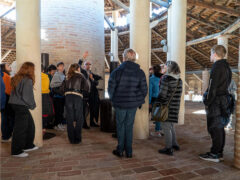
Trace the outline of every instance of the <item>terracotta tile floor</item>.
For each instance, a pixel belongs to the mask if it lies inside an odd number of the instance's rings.
[[[77,180],[81,179],[94,180],[103,180],[107,179],[124,180],[137,180],[154,179],[177,180],[200,179],[213,179],[222,180],[233,179],[240,180],[240,171],[232,167],[233,159],[233,131],[229,132],[227,136],[227,141],[225,151],[225,161],[222,163],[214,163],[203,161],[198,158],[198,154],[209,150],[211,142],[206,130],[206,124],[205,115],[191,113],[204,108],[200,103],[186,103],[186,108],[185,125],[180,125],[176,127],[178,141],[182,151],[175,152],[173,157],[158,154],[158,149],[163,147],[164,141],[162,137],[151,137],[147,140],[134,140],[133,150],[135,156],[131,159],[120,159],[112,155],[112,151],[116,145],[116,140],[111,137],[111,134],[102,132],[96,128],[83,131],[83,143],[80,145],[72,145],[68,143],[66,132],[57,133],[56,137],[44,142],[44,146],[38,151],[30,153],[30,157],[23,159],[18,159],[10,156],[10,144],[1,144],[1,180]],[[151,121],[151,130],[154,128]]]

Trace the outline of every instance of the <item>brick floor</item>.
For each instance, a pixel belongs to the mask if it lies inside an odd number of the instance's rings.
[[[58,136],[44,142],[44,146],[37,151],[31,152],[29,157],[22,159],[14,158],[10,156],[10,144],[2,143],[0,149],[1,149],[0,162],[1,180],[77,180],[81,179],[92,180],[138,180],[159,179],[170,180],[209,179],[224,180],[233,179],[240,180],[240,171],[232,167],[234,146],[234,131],[227,132],[227,140],[224,155],[225,162],[219,163],[215,163],[203,161],[198,158],[198,154],[208,151],[211,145],[211,140],[206,130],[206,120],[205,115],[192,113],[205,108],[199,103],[186,103],[185,125],[180,125],[176,126],[177,138],[181,148],[180,152],[174,152],[174,156],[171,157],[159,154],[157,150],[165,146],[163,137],[151,137],[147,140],[134,140],[133,149],[133,159],[120,158],[120,159],[112,155],[112,151],[116,146],[116,139],[112,138],[110,133],[103,133],[97,128],[93,128],[89,130],[83,130],[83,142],[79,145],[72,145],[68,142],[66,132],[57,132],[53,130]],[[154,127],[151,121],[150,122],[151,131]]]

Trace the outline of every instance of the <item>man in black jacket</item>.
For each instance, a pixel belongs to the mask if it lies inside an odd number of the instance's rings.
[[[205,154],[201,154],[199,157],[202,159],[214,162],[220,162],[223,158],[223,153],[225,142],[225,134],[224,127],[228,124],[230,115],[230,100],[229,95],[228,88],[231,82],[232,77],[232,73],[229,65],[224,58],[227,52],[224,46],[220,45],[215,45],[211,50],[211,62],[214,63],[211,70],[209,84],[208,88],[204,94],[204,103],[206,108],[207,116],[207,127],[212,139],[212,144],[211,151]]]
[[[123,157],[123,151],[125,151],[127,159],[132,157],[132,148],[133,130],[133,126],[136,112],[138,107],[141,107],[142,104],[144,104],[146,95],[148,90],[147,85],[145,73],[141,70],[139,65],[135,63],[136,58],[136,54],[134,50],[130,49],[125,49],[123,56],[123,63],[116,69],[111,73],[110,78],[108,84],[108,92],[114,108],[115,108],[116,114],[117,128],[118,144],[117,149],[113,151],[113,154],[119,157]]]

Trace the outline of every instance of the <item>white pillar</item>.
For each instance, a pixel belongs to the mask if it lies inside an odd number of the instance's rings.
[[[167,61],[170,61],[171,59],[171,23],[172,11],[172,7],[171,5],[168,9],[168,13],[167,26],[167,45],[168,49],[167,54]]]
[[[152,30],[150,26],[149,27],[149,69],[152,65],[152,63],[151,59],[152,55],[151,53],[152,45],[151,47],[152,39]],[[150,19],[149,17],[150,20],[152,16],[152,2],[150,2],[149,15]]]
[[[1,28],[2,20],[0,18],[0,64],[2,61],[2,55],[1,57],[2,53],[2,49],[1,44],[2,44],[1,37]]]
[[[118,62],[118,29],[116,28],[115,29],[114,32],[112,29],[111,32],[111,54],[112,52],[111,61],[114,62]],[[119,13],[117,10],[112,12],[112,17],[114,24],[115,28],[117,24],[118,17],[119,15]]]
[[[20,1],[16,1],[16,18],[17,16],[16,23],[16,50],[17,54],[16,56],[18,69],[24,62],[29,61],[35,64],[35,80],[34,91],[35,99],[37,107],[30,113],[32,113],[35,125],[35,139],[34,143],[38,146],[43,146],[42,133],[42,106],[41,83],[41,69],[40,46],[40,0],[22,0]]]
[[[205,93],[206,89],[207,90],[209,82],[209,75],[210,77],[209,72],[206,68],[203,72],[202,70],[202,81],[203,79],[202,86],[202,94]]]
[[[235,136],[235,145],[234,152],[235,150],[234,157],[234,166],[239,169],[240,169],[240,40],[239,42],[239,54],[238,71],[238,84],[237,95],[236,112],[236,119]]]
[[[226,48],[227,52],[226,57],[225,55],[226,60],[228,56],[228,37],[226,34],[225,36],[221,36],[217,38],[217,41],[218,45],[222,45]]]
[[[149,7],[150,5],[149,0],[130,0],[130,48],[134,49],[137,52],[138,56],[137,62],[143,70],[145,73],[148,82],[149,72],[149,51],[150,53],[149,44],[149,29],[150,31],[149,24]],[[149,132],[149,123],[148,112],[149,102],[148,97],[146,97],[145,102],[145,103],[139,111],[138,109],[136,116],[134,126],[134,137],[138,139],[144,139],[148,138]]]
[[[186,35],[187,5],[187,0],[173,0],[170,8],[171,16],[171,20],[170,18],[171,24],[171,38],[171,42],[169,47],[171,55],[170,60],[177,62],[180,68],[181,72],[181,77],[183,86],[182,93],[180,109],[179,114],[179,124],[184,124],[184,119],[185,109],[184,105],[185,105],[184,99],[185,91],[185,75],[186,55]],[[169,34],[169,29],[168,32]]]

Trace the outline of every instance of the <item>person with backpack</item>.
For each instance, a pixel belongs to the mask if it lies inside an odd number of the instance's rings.
[[[133,129],[134,121],[137,108],[139,108],[144,104],[145,100],[148,90],[145,74],[138,64],[135,63],[136,59],[136,52],[132,49],[125,49],[123,55],[123,63],[111,73],[108,84],[108,92],[112,103],[116,113],[117,130],[118,144],[117,148],[113,152],[114,156],[122,157],[124,151],[127,158],[132,158],[132,151]]]
[[[50,86],[52,90],[53,96],[53,100],[55,112],[55,118],[54,129],[62,131],[64,131],[64,124],[63,126],[64,120],[63,114],[64,112],[64,102],[65,104],[64,94],[63,96],[60,92],[60,87],[61,87],[64,80],[65,80],[65,76],[63,72],[64,72],[64,64],[63,62],[59,62],[57,65],[57,71],[54,75],[51,81]]]
[[[167,119],[163,122],[161,122],[161,125],[164,133],[165,143],[165,148],[159,150],[158,152],[162,154],[171,155],[173,155],[173,149],[177,151],[181,149],[180,148],[177,142],[175,129],[174,124],[178,122],[178,118],[180,106],[181,97],[182,93],[182,81],[180,77],[180,69],[177,63],[173,61],[168,61],[166,62],[167,70],[166,74],[162,77],[160,85],[159,94],[157,100],[157,102],[163,105],[167,105],[168,109],[168,115]]]

